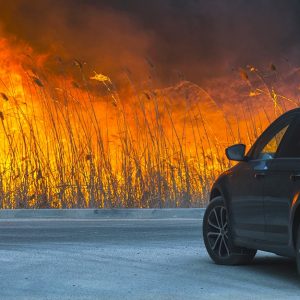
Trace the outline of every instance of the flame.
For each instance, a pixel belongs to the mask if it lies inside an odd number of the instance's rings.
[[[120,92],[109,76],[96,72],[90,74],[79,60],[75,60],[76,74],[52,72],[46,68],[48,55],[38,56],[28,46],[12,45],[7,39],[0,39],[0,139],[0,196],[2,208],[33,207],[154,207],[200,206],[207,196],[211,184],[218,174],[230,166],[224,155],[224,148],[232,143],[240,142],[243,136],[248,147],[274,117],[269,115],[270,111],[261,110],[261,103],[257,104],[258,108],[241,106],[236,105],[233,113],[228,113],[232,106],[225,107],[220,105],[208,92],[196,84],[184,80],[175,85],[161,89],[138,90],[133,84]],[[259,97],[269,90],[251,86],[250,77],[246,70],[242,70],[241,75],[247,86],[251,88],[250,97]],[[270,89],[270,96],[277,110],[282,108],[280,102],[282,98],[274,89]],[[249,66],[250,73],[256,74],[259,70]],[[222,87],[213,89],[222,92]]]

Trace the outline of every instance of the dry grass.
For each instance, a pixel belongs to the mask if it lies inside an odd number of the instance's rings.
[[[59,84],[40,71],[22,76],[22,83],[16,82],[13,76],[1,82],[2,108],[0,112],[0,152],[0,208],[29,208],[116,207],[199,207],[205,204],[211,184],[219,173],[231,166],[224,156],[224,147],[231,143],[240,141],[242,136],[247,138],[247,144],[251,144],[269,121],[273,119],[268,110],[261,109],[259,114],[250,102],[236,107],[240,110],[229,117],[201,88],[185,83],[194,95],[181,98],[179,107],[169,95],[151,91],[140,93],[132,93],[130,102],[121,100],[116,88],[109,78],[97,73],[91,78],[84,73],[82,65],[77,62],[78,71],[82,79],[76,84],[61,78]],[[280,98],[256,69],[241,72],[241,76],[249,85],[251,97],[265,93],[264,97],[269,97],[277,114],[285,110]],[[105,96],[99,98],[91,88],[90,80],[105,89]],[[209,117],[217,112],[217,124],[209,122]],[[249,71],[258,81],[255,88],[249,78]],[[206,99],[208,105],[204,110],[201,106],[201,97]],[[132,91],[137,90],[131,81]]]

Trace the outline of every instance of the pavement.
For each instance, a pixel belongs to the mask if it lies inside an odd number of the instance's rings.
[[[123,219],[65,219],[61,218],[43,219],[0,219],[0,299],[63,299],[204,299],[299,299],[300,283],[294,261],[260,251],[251,265],[230,267],[215,265],[208,256],[204,247],[201,232],[201,218]]]

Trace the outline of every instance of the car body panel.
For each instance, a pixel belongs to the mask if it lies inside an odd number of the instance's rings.
[[[275,159],[271,162],[268,174],[265,179],[264,190],[264,205],[266,228],[266,240],[275,244],[287,245],[289,241],[290,210],[294,196],[297,192],[298,189],[296,181],[292,180],[291,176],[295,167],[295,159]],[[300,159],[299,161],[299,168],[300,166]]]
[[[238,164],[233,173],[232,171],[229,177],[230,191],[230,211],[232,218],[234,235],[237,237],[242,237],[248,240],[263,240],[265,228],[263,204],[263,178],[255,178],[255,174],[262,174],[265,170],[265,161],[252,161]]]

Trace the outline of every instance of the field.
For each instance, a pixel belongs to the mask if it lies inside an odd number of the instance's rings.
[[[206,89],[186,80],[180,80],[175,84],[166,88],[154,88],[150,82],[141,89],[128,72],[124,73],[124,84],[121,89],[111,78],[98,72],[92,72],[80,59],[66,63],[58,57],[56,63],[60,71],[53,74],[45,66],[43,57],[36,58],[28,54],[13,53],[5,40],[0,41],[0,90],[1,94],[0,117],[0,208],[54,208],[95,207],[99,208],[122,207],[199,207],[205,205],[211,184],[219,173],[231,166],[224,154],[224,148],[230,144],[243,141],[249,147],[266,126],[277,116],[289,108],[299,106],[296,99],[278,92],[284,83],[273,64],[266,74],[251,66],[239,70],[229,89],[241,94],[241,101],[234,99],[225,106]],[[72,75],[68,72],[71,67]]]

